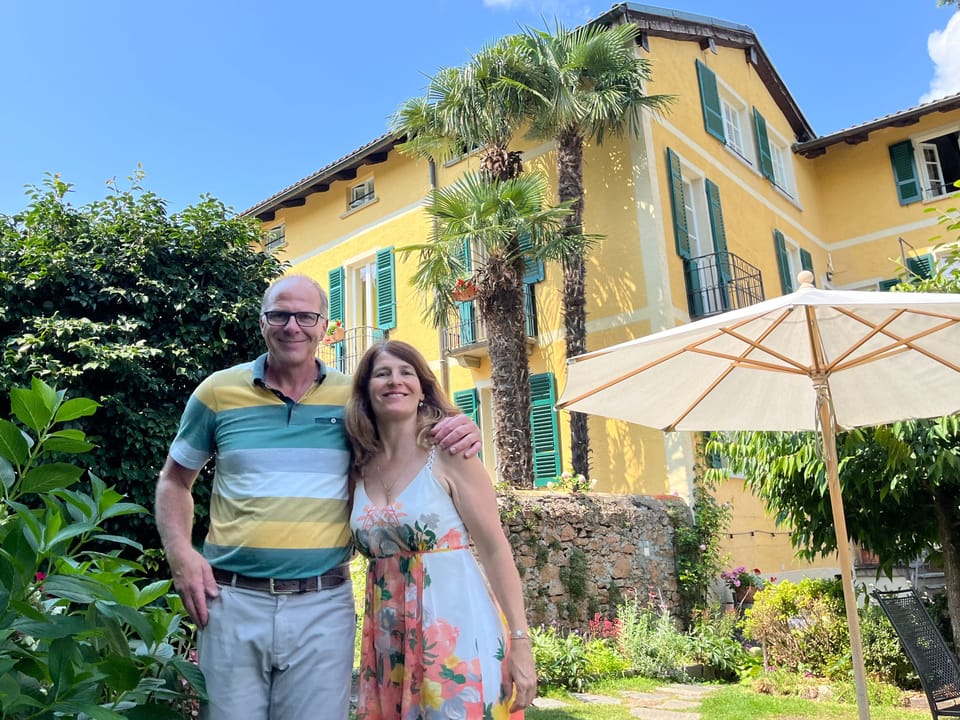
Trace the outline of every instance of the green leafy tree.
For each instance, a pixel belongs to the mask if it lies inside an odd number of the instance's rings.
[[[230,216],[222,204],[209,197],[177,214],[167,215],[164,200],[138,187],[143,173],[137,173],[128,192],[113,188],[106,198],[79,209],[66,202],[70,186],[55,176],[32,192],[30,205],[20,214],[0,217],[0,392],[31,376],[66,385],[103,406],[87,430],[98,447],[90,455],[91,470],[136,502],[151,506],[155,481],[189,393],[211,371],[258,355],[262,343],[257,324],[260,294],[282,268],[275,259],[253,250],[260,242],[260,231],[255,221]],[[125,519],[125,529],[150,548],[158,544],[150,518],[139,515]],[[206,525],[200,517],[198,532]]]
[[[565,231],[572,236],[582,235],[584,202],[583,173],[583,149],[586,142],[601,144],[607,136],[640,135],[642,109],[663,111],[672,100],[672,96],[646,94],[643,87],[652,77],[651,64],[637,54],[635,41],[641,30],[634,23],[609,27],[587,24],[571,31],[557,22],[552,33],[531,28],[505,41],[519,60],[506,67],[511,76],[508,82],[522,93],[524,100],[519,104],[529,119],[528,137],[555,140],[559,201],[573,208],[565,221]],[[567,358],[586,352],[586,266],[582,247],[571,242],[569,251],[563,255],[563,312]],[[570,414],[573,473],[589,476],[589,438],[586,414],[574,412]]]
[[[86,398],[71,399],[36,378],[30,388],[14,388],[10,394],[13,420],[0,419],[0,692],[0,716],[7,719],[68,717],[110,720],[117,718],[177,718],[192,700],[187,691],[192,684],[200,698],[205,690],[201,673],[189,659],[189,638],[179,597],[170,592],[170,581],[148,582],[142,567],[120,556],[119,547],[138,545],[133,541],[104,531],[108,520],[147,512],[141,506],[121,501],[123,497],[96,476],[65,460],[66,456],[88,452],[93,446],[75,425],[95,412],[98,404]]]
[[[960,492],[960,415],[857,429],[838,434],[839,477],[844,500],[847,529],[851,540],[879,555],[882,572],[890,573],[894,565],[907,563],[924,554],[938,554],[944,566],[947,602],[955,645],[960,648],[960,510],[955,499]],[[793,528],[791,541],[799,556],[810,559],[831,554],[837,550],[823,459],[818,449],[819,436],[813,433],[740,432],[724,436],[716,433],[706,449],[728,458],[728,471],[745,475],[749,488],[762,499],[779,524]],[[960,292],[960,277],[949,269],[960,264],[960,249],[955,249],[932,278],[923,281],[907,273],[898,291]],[[960,230],[960,215],[955,208],[941,214],[940,221],[948,231]]]

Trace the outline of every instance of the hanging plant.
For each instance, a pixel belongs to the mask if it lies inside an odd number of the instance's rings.
[[[329,345],[342,341],[344,338],[345,332],[341,320],[336,320],[329,323],[327,330],[323,338],[323,343]]]
[[[459,278],[455,284],[451,295],[454,300],[458,302],[466,302],[475,299],[478,291],[476,285],[472,279]]]

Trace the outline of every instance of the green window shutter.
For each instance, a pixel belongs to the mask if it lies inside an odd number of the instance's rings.
[[[343,293],[344,278],[345,274],[342,266],[329,271],[328,275],[329,285],[329,320],[333,321],[337,320],[344,321]]]
[[[458,391],[454,393],[453,397],[454,405],[459,409],[479,427],[479,415],[478,413],[479,401],[477,389],[473,388],[471,389]]]
[[[518,238],[520,249],[523,254],[524,272],[523,282],[527,284],[535,283],[543,281],[544,277],[544,265],[543,261],[529,257],[528,253],[532,248],[531,237],[528,232],[522,232]]]
[[[912,274],[921,279],[929,279],[933,273],[933,257],[929,253],[918,257],[908,257],[906,261],[906,267]]]
[[[719,253],[725,253],[728,251],[725,233],[725,229],[718,186],[710,180],[706,178],[705,185],[714,250]]]
[[[753,109],[755,134],[757,145],[761,172],[763,177],[774,183],[775,179],[772,158],[765,120],[755,107]]]
[[[384,330],[396,328],[395,269],[393,247],[378,250],[376,257],[376,263],[377,283],[376,287],[377,303],[377,321],[379,329]]]
[[[813,262],[811,253],[804,249],[800,248],[800,254],[801,268],[812,273],[814,272]]]
[[[459,321],[461,338],[461,345],[467,345],[473,344],[476,340],[475,308],[474,301],[455,303],[457,309]]]
[[[533,445],[534,487],[541,487],[559,475],[561,467],[557,415],[554,407],[556,400],[554,385],[554,377],[552,373],[545,373],[530,376],[529,381],[531,397],[531,413],[530,417]]]
[[[899,284],[900,280],[896,278],[879,281],[878,286],[879,291],[888,292],[892,288]]]
[[[679,158],[673,150],[667,147],[668,168],[670,187],[670,194],[677,253],[682,258],[687,259],[691,258],[690,244],[685,212],[681,169]]]
[[[783,235],[779,230],[774,229],[774,237],[776,256],[783,294],[788,294],[794,290],[794,285],[793,278],[790,277],[790,266],[788,254],[786,248],[785,239]]]
[[[696,64],[706,131],[713,136],[725,143],[724,125],[718,88],[715,73],[698,59]]]
[[[905,205],[922,199],[922,193],[915,163],[913,147],[911,141],[907,140],[888,147],[900,205]]]
[[[460,243],[458,248],[454,252],[454,257],[466,274],[470,274],[473,270],[472,265],[472,258],[470,242],[467,238]]]

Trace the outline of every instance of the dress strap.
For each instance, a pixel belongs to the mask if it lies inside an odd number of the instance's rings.
[[[431,449],[426,462],[425,467],[428,472],[432,472],[433,465],[437,450],[437,446],[435,444]]]

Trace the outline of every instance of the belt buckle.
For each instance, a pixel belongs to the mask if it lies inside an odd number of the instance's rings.
[[[296,593],[292,590],[285,591],[277,590],[275,586],[275,578],[270,577],[269,580],[269,593],[272,595],[291,595]]]

